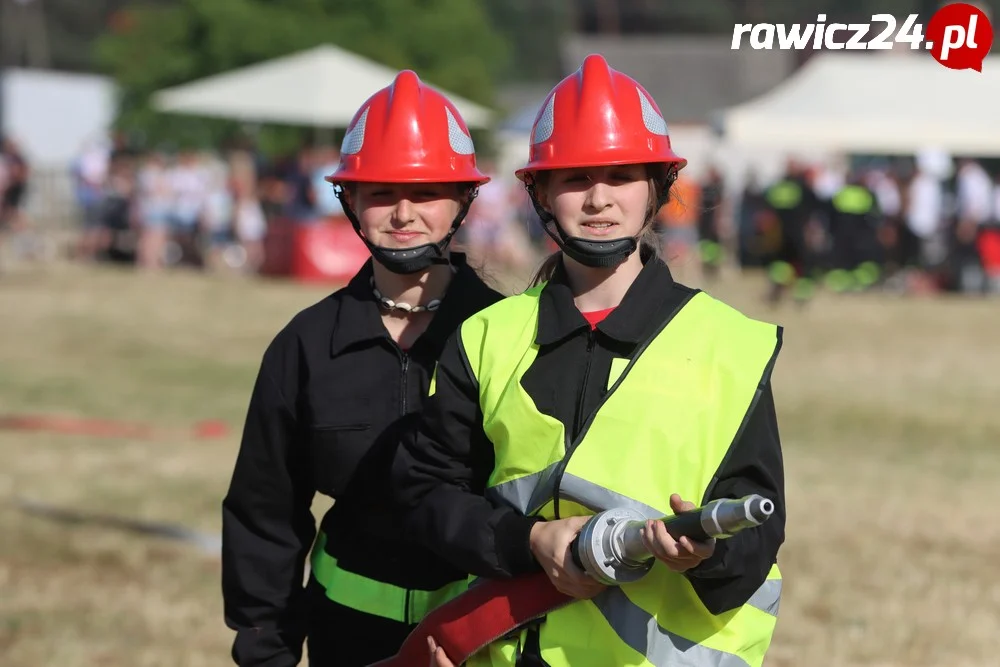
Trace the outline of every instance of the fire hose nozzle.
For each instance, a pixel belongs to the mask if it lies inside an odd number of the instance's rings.
[[[575,563],[598,581],[607,585],[619,585],[640,579],[653,567],[654,558],[642,542],[641,532],[648,518],[640,511],[630,508],[616,508],[599,513],[591,518],[574,541],[571,549]],[[773,501],[753,493],[740,499],[722,499],[711,501],[702,507],[659,519],[664,523],[670,535],[676,539],[685,536],[697,541],[728,538],[745,529],[761,525],[774,513]]]

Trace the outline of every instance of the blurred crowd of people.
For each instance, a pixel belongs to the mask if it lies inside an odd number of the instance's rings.
[[[220,152],[184,150],[173,152],[137,152],[120,143],[109,146],[96,142],[83,149],[72,172],[83,228],[76,254],[79,258],[133,261],[139,267],[149,269],[180,265],[208,268],[222,265],[255,273],[264,262],[268,221],[279,217],[294,221],[313,221],[341,213],[340,203],[323,177],[333,171],[340,157],[335,149],[304,149],[288,159],[266,162],[255,152],[242,146]]]
[[[702,263],[710,267],[721,255],[714,247],[728,230],[741,264],[767,266],[771,282],[770,300],[777,300],[787,293],[803,302],[819,287],[836,292],[861,291],[878,287],[908,292],[1000,292],[1000,173],[992,177],[978,161],[960,158],[953,174],[949,163],[919,158],[910,162],[861,165],[842,171],[815,168],[791,159],[782,177],[762,188],[751,179],[739,202],[740,210],[728,216],[711,213],[712,207],[700,207],[698,224]],[[718,204],[718,174],[709,176],[711,206]]]
[[[665,258],[675,267],[696,268],[709,281],[725,266],[762,267],[770,278],[769,300],[778,301],[786,295],[804,303],[819,289],[841,292],[888,288],[904,292],[1000,292],[1000,173],[993,176],[975,159],[937,161],[916,159],[872,162],[840,171],[790,159],[780,177],[764,184],[751,173],[739,187],[731,187],[715,165],[698,181],[681,172],[670,201],[658,212],[656,221]],[[335,170],[340,155],[334,147],[307,147],[284,159],[268,161],[245,145],[221,151],[136,152],[121,142],[88,144],[73,166],[73,179],[82,228],[74,253],[79,258],[133,262],[142,269],[181,265],[207,268],[221,266],[253,273],[265,262],[269,227],[275,223],[307,224],[342,215],[341,203],[324,177]],[[530,272],[554,246],[544,232],[523,185],[485,160],[481,167],[493,180],[482,187],[455,242],[480,262],[518,273]],[[0,230],[15,231],[25,224],[23,205],[28,186],[29,167],[13,141],[5,140],[0,151]]]
[[[769,301],[777,301],[787,294],[804,303],[820,288],[840,293],[880,288],[908,292],[1000,292],[1000,172],[994,177],[976,160],[960,159],[953,175],[948,167],[918,159],[873,163],[840,171],[790,159],[780,177],[766,184],[751,174],[740,189],[728,188],[721,171],[713,165],[699,181],[682,172],[673,187],[671,200],[658,212],[656,223],[662,243],[662,253],[671,265],[685,270],[695,265],[705,279],[712,280],[725,265],[765,268],[770,279]],[[474,253],[491,254],[502,263],[521,265],[537,261],[537,253],[552,249],[521,183],[497,177],[483,188],[461,237]]]

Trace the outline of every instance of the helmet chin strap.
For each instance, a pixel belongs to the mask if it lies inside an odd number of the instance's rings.
[[[553,217],[549,215],[550,221],[543,220],[543,227],[545,231],[556,243],[565,254],[579,263],[592,268],[613,268],[624,262],[638,247],[637,237],[627,237],[602,241],[596,241],[567,235],[563,229]],[[536,211],[541,207],[536,206]],[[556,228],[554,233],[552,227]]]
[[[411,274],[423,271],[435,265],[445,265],[451,263],[446,251],[451,240],[467,215],[471,204],[478,194],[478,187],[472,188],[453,222],[449,231],[440,242],[419,245],[412,248],[395,249],[376,245],[362,234],[359,220],[351,206],[345,189],[339,183],[335,188],[335,193],[342,205],[345,214],[351,223],[354,230],[372,255],[373,259],[390,271],[397,274]]]
[[[554,217],[538,203],[533,183],[527,186],[532,205],[542,222],[543,229],[567,256],[585,266],[592,268],[613,268],[624,262],[638,247],[637,237],[627,237],[602,241],[595,241],[578,237],[569,236]]]
[[[567,256],[585,266],[592,268],[614,268],[621,264],[639,248],[638,236],[626,237],[604,241],[596,241],[568,235],[552,214],[543,208],[537,198],[533,180],[527,180],[526,185],[533,207],[541,220],[544,230]],[[657,188],[657,203],[654,211],[658,211],[667,200],[670,187],[676,177],[676,171],[672,171],[667,174],[662,186]]]

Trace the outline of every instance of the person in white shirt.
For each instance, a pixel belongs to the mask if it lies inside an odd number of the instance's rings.
[[[895,218],[900,214],[902,207],[902,198],[899,186],[886,169],[874,169],[869,174],[867,185],[872,190],[876,197],[880,211],[886,216]]]
[[[201,164],[197,152],[185,151],[179,154],[177,163],[170,171],[170,178],[172,197],[171,218],[173,235],[181,247],[183,257],[197,264],[201,263],[196,241],[203,214],[208,188],[208,176]]]
[[[213,156],[205,166],[206,184],[202,218],[203,233],[208,254],[208,266],[218,267],[226,250],[235,243],[233,227],[234,211],[234,199],[229,168],[227,163]]]
[[[168,236],[172,202],[172,184],[165,159],[161,154],[153,153],[147,157],[138,174],[138,214],[140,233],[137,251],[137,261],[139,266],[146,269],[159,268],[163,264]]]
[[[927,268],[944,260],[946,251],[942,239],[943,197],[941,182],[931,174],[919,168],[907,189],[907,201],[906,226],[915,238],[916,247],[907,259],[923,268]]]
[[[866,178],[866,185],[874,193],[878,208],[884,218],[878,233],[878,239],[885,252],[885,269],[888,274],[893,274],[905,263],[903,238],[901,227],[902,222],[903,196],[899,183],[888,168],[880,167],[869,171]]]
[[[993,215],[994,185],[989,175],[977,161],[969,159],[960,159],[956,175],[955,186],[955,222],[952,239],[951,257],[958,281],[958,287],[961,291],[972,292],[982,292],[987,288],[986,275],[984,271],[984,259],[980,239]]]
[[[980,227],[990,222],[993,216],[994,198],[994,185],[989,175],[978,162],[971,160],[961,160],[956,178],[957,218],[956,236],[960,243],[973,243]]]
[[[264,242],[267,231],[267,220],[259,198],[257,173],[252,155],[246,152],[234,152],[229,158],[233,196],[233,232],[236,241],[243,251],[242,265],[245,271],[252,272],[258,271],[265,259]]]
[[[82,232],[76,248],[78,257],[91,260],[97,257],[98,253],[108,246],[109,240],[107,232],[103,225],[102,214],[103,193],[110,169],[110,149],[101,139],[95,139],[87,142],[72,166],[72,175],[74,182],[75,198],[82,214]]]

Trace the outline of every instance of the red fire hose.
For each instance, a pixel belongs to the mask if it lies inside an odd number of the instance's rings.
[[[429,614],[409,636],[396,656],[372,667],[422,667],[430,662],[430,653],[427,638],[431,636],[457,666],[461,664],[480,649],[531,621],[573,601],[573,599],[557,591],[544,572],[507,581],[487,580],[470,587],[467,592]],[[571,551],[575,564],[601,583],[612,585],[641,579],[652,565],[653,557],[640,534],[648,519],[641,511],[629,508],[604,510],[592,518],[573,542]],[[761,525],[774,513],[775,504],[757,493],[740,498],[712,500],[701,507],[684,511],[661,519],[670,535],[677,539],[687,537],[701,541],[711,539],[726,539],[743,530]]]
[[[398,653],[391,658],[376,663],[370,667],[426,667],[431,659],[427,639],[432,636],[456,665],[460,665],[482,648],[519,627],[575,600],[555,590],[545,572],[510,580],[483,580],[470,587],[467,592],[429,613],[404,642]]]

